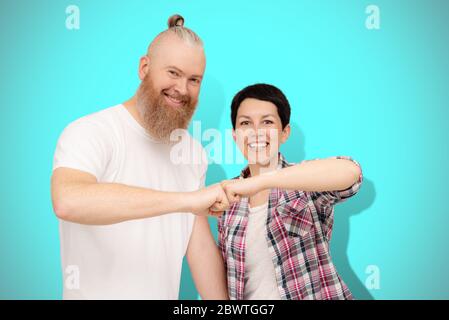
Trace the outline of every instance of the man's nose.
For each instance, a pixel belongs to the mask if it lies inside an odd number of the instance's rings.
[[[179,78],[176,84],[176,89],[182,96],[187,95],[188,90],[187,89],[187,79],[183,78],[180,79]]]

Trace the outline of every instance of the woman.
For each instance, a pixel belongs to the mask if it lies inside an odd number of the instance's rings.
[[[333,221],[333,206],[352,196],[359,190],[362,180],[361,168],[357,162],[348,157],[336,157],[305,161],[297,165],[289,164],[279,152],[279,146],[287,140],[290,134],[290,105],[283,93],[275,86],[264,84],[256,84],[243,89],[234,97],[231,107],[234,140],[248,161],[248,165],[241,173],[239,178],[222,182],[223,187],[229,200],[235,203],[218,220],[219,244],[226,265],[229,297],[235,299],[352,299],[351,293],[337,272],[330,255],[330,243]]]

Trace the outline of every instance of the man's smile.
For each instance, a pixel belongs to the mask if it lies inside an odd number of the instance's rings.
[[[186,102],[182,99],[178,97],[171,95],[167,93],[163,92],[165,99],[169,104],[175,107],[182,107],[185,103]]]

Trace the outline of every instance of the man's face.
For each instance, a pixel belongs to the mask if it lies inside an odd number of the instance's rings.
[[[205,67],[205,58],[203,48],[197,45],[192,45],[173,36],[162,40],[151,53],[150,57],[146,57],[140,62],[147,63],[143,68],[142,81],[137,93],[137,104],[143,118],[145,127],[150,134],[157,139],[165,142],[169,141],[170,133],[176,129],[186,129],[192,117],[197,105],[200,88]]]

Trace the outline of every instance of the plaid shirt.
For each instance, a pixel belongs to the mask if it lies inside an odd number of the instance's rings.
[[[362,173],[358,181],[348,189],[340,191],[309,192],[294,190],[271,189],[269,197],[265,236],[275,269],[275,274],[281,299],[291,300],[308,299],[353,299],[351,292],[340,277],[331,259],[330,250],[330,241],[332,232],[334,211],[333,205],[343,201],[357,193],[362,183]],[[218,219],[219,245],[226,266],[229,298],[233,300],[242,300],[244,296],[245,258],[245,246],[246,228],[248,220],[248,198],[242,198],[240,202],[234,204]],[[291,166],[280,154],[279,168]],[[238,178],[247,178],[251,174],[247,166]],[[338,159],[347,159],[352,161],[360,167],[358,163],[349,157],[339,156],[331,158]]]

